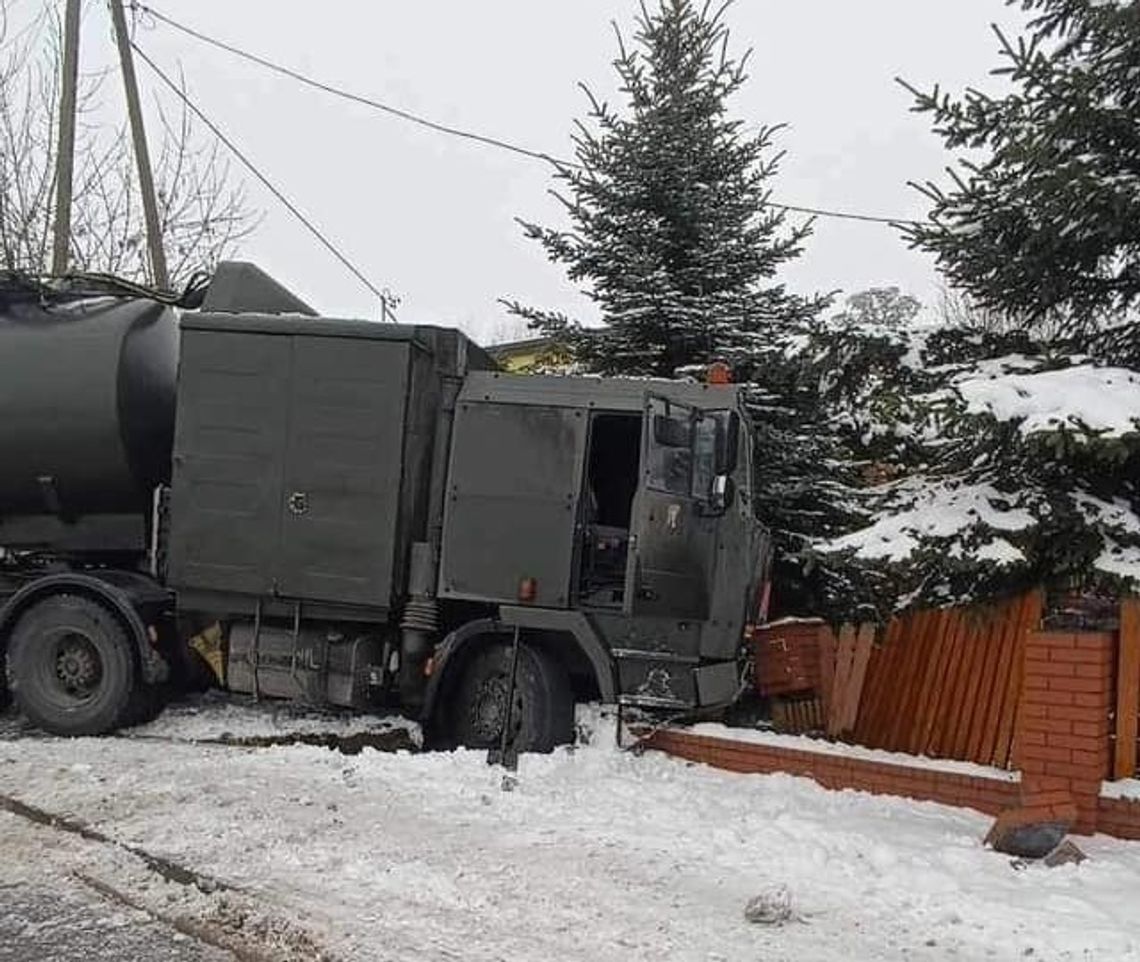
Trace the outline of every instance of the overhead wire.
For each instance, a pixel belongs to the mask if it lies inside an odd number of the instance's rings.
[[[377,286],[295,205],[253,162],[197,105],[180,86],[159,67],[140,47],[135,40],[130,40],[131,47],[156,75],[179,99],[233,154],[292,215],[351,273],[372,293],[379,299],[383,316],[387,320],[389,307],[389,295]]]
[[[322,81],[201,32],[159,12],[139,0],[130,0],[130,8],[204,43],[317,90],[379,111],[436,132],[482,144],[546,163],[562,170],[583,169],[581,164],[563,159],[546,152],[529,148],[507,140],[440,123],[420,115]],[[764,206],[814,217],[896,226],[914,225],[920,222],[904,218],[896,218],[817,207],[789,204],[768,200]]]
[[[202,42],[326,93],[369,107],[437,132],[473,141],[559,166],[579,166],[558,159],[544,152],[529,149],[504,140],[436,122],[413,113],[323,82],[207,35],[174,20],[140,2],[130,2],[131,8],[147,15]]]

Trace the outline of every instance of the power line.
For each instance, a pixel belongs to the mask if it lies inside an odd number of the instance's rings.
[[[373,294],[380,300],[384,319],[388,317],[388,295],[372,283],[325,235],[304,213],[281,192],[214,122],[210,120],[180,87],[141,49],[135,41],[130,42],[135,52],[180,100],[234,155],[308,230],[319,242]]]
[[[131,2],[132,9],[140,11],[198,40],[326,93],[364,105],[440,133],[473,141],[559,166],[578,166],[560,160],[546,153],[533,150],[496,138],[442,124],[373,99],[330,85],[209,36],[178,22],[139,2]]]
[[[893,226],[916,225],[922,223],[909,219],[902,219],[827,209],[786,204],[768,201],[766,206],[773,207],[786,211],[806,214],[815,217],[819,217],[888,225]]]
[[[173,19],[136,0],[131,0],[130,5],[132,9],[143,13],[199,41],[325,93],[377,110],[439,133],[479,143],[535,160],[539,160],[561,169],[583,169],[580,164],[562,159],[545,152],[531,149],[502,139],[443,124],[372,98],[329,84],[205,34]],[[920,223],[909,219],[888,217],[768,201],[765,206],[809,216],[895,226],[909,225]]]

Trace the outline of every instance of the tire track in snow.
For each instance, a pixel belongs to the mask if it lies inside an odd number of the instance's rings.
[[[136,846],[115,839],[81,821],[32,806],[8,794],[0,793],[0,809],[40,828],[76,838],[140,862],[146,873],[180,887],[190,898],[168,900],[182,909],[170,910],[157,907],[149,900],[128,890],[131,882],[116,884],[96,877],[88,870],[72,869],[69,875],[108,901],[144,914],[195,941],[226,952],[240,962],[338,962],[337,958],[319,945],[306,931],[293,923],[268,915],[247,891]],[[142,888],[135,879],[133,888]]]

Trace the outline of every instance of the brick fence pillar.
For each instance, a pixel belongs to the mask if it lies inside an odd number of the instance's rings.
[[[1111,765],[1110,723],[1115,698],[1114,683],[1115,633],[1090,633],[1030,632],[1025,649],[1024,669],[1014,748],[1014,763],[1022,771],[1022,804],[1027,808],[1037,808],[1044,802],[1055,805],[1067,795],[1076,806],[1075,832],[1082,834],[1095,833],[1101,782],[1109,776]]]

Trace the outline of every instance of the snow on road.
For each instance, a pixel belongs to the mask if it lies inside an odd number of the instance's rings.
[[[302,745],[254,750],[124,739],[0,741],[0,791],[42,808],[82,818],[105,833],[223,880],[308,932],[337,958],[351,960],[749,960],[811,962],[842,960],[1140,960],[1140,845],[1099,838],[1081,842],[1092,858],[1082,866],[1015,871],[1006,857],[984,850],[985,816],[930,804],[828,792],[801,778],[732,775],[661,756],[619,752],[603,726],[590,745],[544,757],[523,757],[517,789],[507,793],[482,753],[424,754],[365,752],[352,757]],[[742,910],[750,898],[783,885],[789,888],[798,920],[773,928],[746,923]],[[89,870],[114,871],[89,844],[80,854]],[[0,887],[14,865],[0,862]],[[9,818],[2,831],[21,831]]]
[[[9,815],[0,814],[0,864],[6,881],[0,882],[0,962],[122,962],[139,959],[148,962],[232,962],[232,954],[196,941],[139,911],[132,910],[97,894],[65,870],[56,870],[54,861],[43,852],[60,841],[47,829],[30,829]]]

